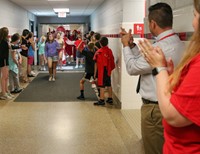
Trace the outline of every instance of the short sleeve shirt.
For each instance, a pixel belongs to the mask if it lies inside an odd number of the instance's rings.
[[[174,92],[173,92],[170,100],[173,105],[178,111],[181,114],[188,119],[193,122],[193,124],[185,127],[173,127],[168,124],[165,120],[163,120],[165,140],[164,150],[164,154],[200,154],[200,55],[197,55],[182,72],[179,85],[177,87]]]

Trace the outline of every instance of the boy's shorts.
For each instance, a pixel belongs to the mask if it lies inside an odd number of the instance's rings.
[[[76,53],[76,57],[79,58],[83,58],[84,56],[85,55],[81,54],[81,52],[77,50]]]
[[[91,80],[89,79],[94,78],[94,74],[90,73],[85,73],[82,79],[82,80],[86,81],[84,80]]]
[[[28,56],[28,65],[33,65],[34,57],[30,56]]]
[[[0,59],[0,68],[6,66],[10,65],[9,64],[8,59]]]
[[[111,77],[109,76],[108,75],[107,69],[105,68],[104,67],[103,81],[103,85],[99,86],[98,84],[98,87],[103,87],[101,88],[107,87],[111,87]]]

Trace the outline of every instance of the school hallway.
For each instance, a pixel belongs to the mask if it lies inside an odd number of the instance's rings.
[[[32,33],[34,37],[35,47],[33,67],[36,77],[31,78],[31,83],[19,83],[23,90],[20,94],[14,94],[14,98],[10,100],[0,100],[0,154],[144,154],[141,129],[141,108],[143,104],[141,93],[136,93],[136,87],[138,86],[140,65],[135,58],[129,58],[135,60],[137,65],[128,66],[125,61],[125,48],[122,42],[122,28],[127,31],[131,30],[131,34],[134,39],[133,45],[138,45],[138,41],[145,38],[153,42],[157,41],[150,31],[148,16],[149,12],[148,8],[158,2],[164,2],[168,4],[172,7],[173,15],[173,30],[185,44],[189,44],[189,39],[192,35],[194,30],[191,22],[193,18],[193,1],[183,0],[0,0],[0,28],[5,27],[9,30],[9,38],[11,41],[13,34],[17,33],[21,36],[25,29]],[[90,41],[94,43],[95,52],[99,48],[97,39],[92,35],[99,34],[108,39],[108,46],[112,51],[115,68],[111,72],[112,97],[114,105],[96,106],[92,104],[98,100],[96,90],[91,87],[91,83],[87,83],[85,94],[86,100],[80,100],[76,97],[80,95],[80,87],[79,83],[85,70],[81,61],[79,67],[75,64],[76,58],[78,58],[76,50],[79,46],[75,46],[76,39],[81,35],[82,39],[87,47]],[[56,81],[51,83],[48,72],[44,54],[39,54],[39,44],[43,38],[47,38],[52,34],[57,40],[57,33],[64,40],[59,43],[59,57],[56,56],[63,65],[57,72]],[[17,45],[21,54],[22,43],[21,38]],[[134,54],[141,58],[138,49]],[[2,76],[2,72],[0,67],[0,82]],[[41,67],[46,67],[45,71],[41,71]],[[105,90],[105,96],[108,97],[108,91]],[[1,94],[1,81],[0,83],[0,98],[3,93]],[[22,55],[25,60],[27,60],[27,56]],[[19,72],[22,71],[19,64]],[[72,79],[67,82],[68,77]],[[44,61],[43,65],[40,61]]]
[[[17,96],[16,94],[14,99],[9,101],[5,101],[1,100],[0,107],[1,111],[0,112],[0,154],[135,154],[143,154],[141,141],[130,126],[117,105],[107,105],[103,107],[93,105],[94,101],[79,101],[79,100],[71,102],[15,102],[13,101]],[[29,84],[25,84],[22,86],[26,87]]]

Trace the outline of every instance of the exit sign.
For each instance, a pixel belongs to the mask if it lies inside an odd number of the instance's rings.
[[[66,16],[66,12],[58,12],[58,17],[61,18],[65,18]]]

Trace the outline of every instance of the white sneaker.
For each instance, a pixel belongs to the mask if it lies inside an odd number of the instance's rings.
[[[78,66],[81,68],[83,68],[83,65]]]
[[[78,65],[76,65],[75,68],[78,68]]]
[[[36,73],[32,71],[31,72],[32,75],[36,75]]]
[[[60,71],[64,71],[63,67],[60,67]]]
[[[99,93],[98,89],[96,88],[94,88],[95,93]]]
[[[43,67],[43,71],[46,71],[46,69],[47,68]]]
[[[49,80],[50,81],[52,81],[52,77],[50,75]]]
[[[55,78],[53,76],[52,81],[55,81]]]
[[[97,87],[95,86],[97,85],[93,84],[91,86],[93,89]]]
[[[0,97],[0,99],[5,100],[13,99],[11,97],[7,95],[7,92],[6,94]]]
[[[12,98],[16,97],[10,93],[7,93],[8,96]]]
[[[89,82],[93,82],[94,81],[94,77],[93,79],[92,75],[89,81]]]

